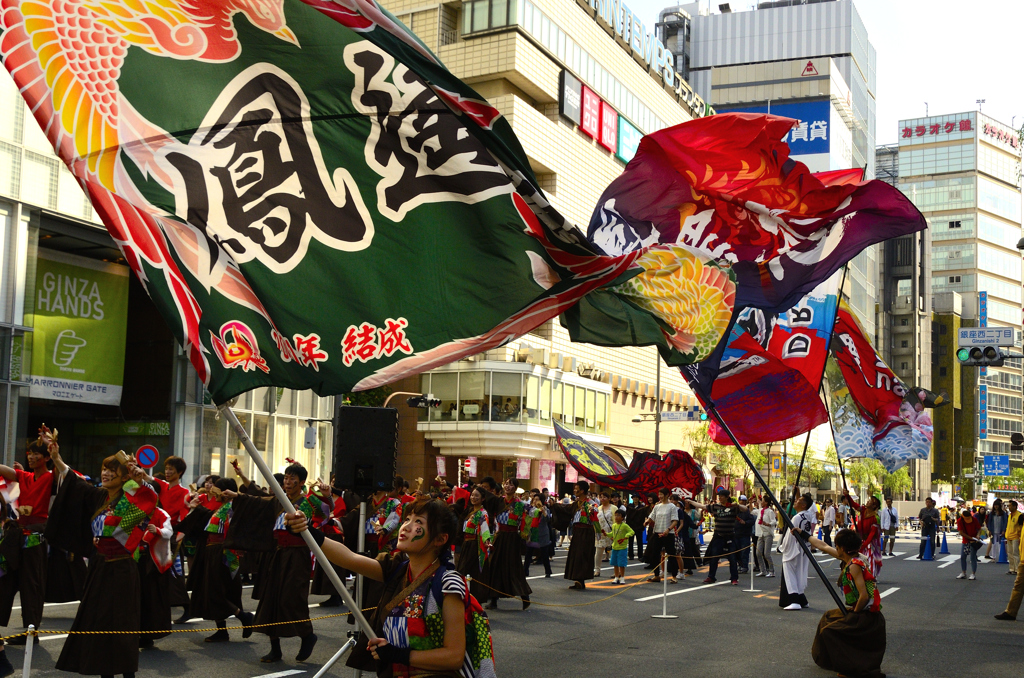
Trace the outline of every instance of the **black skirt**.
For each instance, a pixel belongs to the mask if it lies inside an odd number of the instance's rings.
[[[338,592],[325,571],[318,557],[315,563],[311,588],[311,595],[338,595]],[[338,566],[328,563],[338,575],[343,583],[348,574],[346,570]],[[326,538],[339,543],[343,543],[341,535],[326,535]]]
[[[172,574],[171,570],[161,573],[154,563],[149,553],[144,550],[140,556],[138,563],[140,590],[140,628],[144,631],[160,631],[164,633],[149,633],[144,636],[150,639],[157,639],[168,635],[171,628],[171,616],[169,600],[169,591]]]
[[[168,604],[172,607],[186,607],[190,605],[190,599],[186,583],[183,566],[181,575],[175,574],[173,565],[168,572],[169,577],[168,584]],[[184,556],[182,553],[175,557],[184,563]]]
[[[493,596],[489,589],[482,584],[487,583],[483,578],[483,568],[479,564],[479,555],[478,541],[474,535],[473,539],[464,540],[455,565],[456,570],[464,576],[472,577],[470,592],[479,600],[487,600]]]
[[[47,559],[47,569],[45,603],[62,603],[80,600],[84,589],[84,584],[87,573],[87,566],[83,558],[51,545]]]
[[[200,617],[204,619],[218,621],[227,619],[242,610],[242,586],[239,576],[232,577],[230,571],[223,561],[224,551],[222,543],[213,544],[208,542],[197,556],[193,564],[197,576],[193,579],[193,584],[189,612],[191,617]]]
[[[882,612],[864,612],[856,613],[833,609],[822,615],[812,646],[812,657],[816,664],[824,669],[839,672],[852,678],[884,678],[885,674],[880,669],[886,647],[886,627]]]
[[[804,593],[796,594],[789,592],[786,584],[785,573],[780,567],[780,587],[779,606],[785,608],[794,603],[799,604],[803,607],[809,607],[809,602]]]
[[[107,635],[68,635],[56,664],[56,669],[86,675],[102,675],[135,673],[138,669],[140,617],[140,583],[137,563],[129,556],[120,556],[110,560],[97,552],[91,557],[82,600],[70,631],[126,631],[130,633]]]
[[[483,570],[483,580],[486,585],[486,598],[507,597],[528,597],[533,591],[526,581],[520,549],[524,544],[518,533],[499,531],[494,541]]]
[[[569,548],[564,575],[565,580],[584,581],[594,578],[594,561],[596,545],[596,536],[593,527],[589,525],[575,524]]]
[[[278,548],[273,554],[269,554],[269,560],[266,572],[267,582],[262,592],[255,616],[255,625],[276,624],[254,630],[272,637],[303,637],[313,632],[312,624],[309,620],[308,596],[310,581],[310,552],[306,546]],[[274,624],[278,622],[295,622],[297,623]]]

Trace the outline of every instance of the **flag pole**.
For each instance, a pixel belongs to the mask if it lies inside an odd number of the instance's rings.
[[[253,443],[230,406],[226,403],[218,405],[218,410],[223,414],[252,460],[268,483],[275,496],[287,513],[294,513],[295,509],[288,497]],[[303,530],[300,535],[320,563],[324,566],[323,571],[328,577],[344,601],[360,628],[370,640],[376,639],[376,635],[357,605],[353,600],[337,573],[320,547],[316,543],[308,530]]]
[[[827,368],[827,363],[832,339],[834,335],[835,325],[838,319],[840,301],[842,297],[842,292],[848,272],[849,264],[843,266],[843,274],[837,290],[836,301],[836,307],[826,347],[825,362],[824,360],[819,381],[819,394],[823,385]],[[811,430],[808,430],[797,476],[794,485],[793,495],[790,503],[791,507],[795,501],[809,443]],[[827,410],[827,400],[825,404]]]
[[[757,481],[763,489],[785,523],[788,531],[795,527],[787,512],[783,510],[777,499],[748,456],[731,430],[724,421],[713,403],[707,406],[707,410],[715,419],[728,436],[754,475]],[[798,544],[806,557],[833,598],[840,610],[846,610],[846,604],[818,563],[812,556],[807,543],[801,538],[797,538]]]

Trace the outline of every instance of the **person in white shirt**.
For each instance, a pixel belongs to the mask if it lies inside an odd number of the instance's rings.
[[[822,532],[823,540],[828,546],[832,547],[831,535],[836,523],[836,509],[831,498],[825,499],[822,524]]]
[[[777,519],[776,514],[767,497],[761,499],[761,508],[755,511],[755,533],[757,537],[757,546],[755,555],[760,572],[754,576],[775,577],[774,563],[771,556]]]
[[[887,497],[885,500],[886,507],[878,513],[879,522],[879,526],[882,533],[882,555],[892,557],[899,520],[898,510],[893,506],[891,497]],[[889,541],[888,554],[886,551],[886,541]]]
[[[810,606],[804,593],[808,576],[809,561],[799,543],[800,538],[791,532],[786,532],[783,537],[782,545],[783,555],[783,576],[780,588],[779,606],[788,611],[799,610]],[[792,518],[795,529],[803,533],[812,534],[816,523],[812,497],[808,492],[798,498],[795,505],[797,512]]]
[[[667,564],[666,569],[669,583],[677,583],[676,575],[678,571],[678,564],[675,557],[675,534],[678,524],[678,508],[670,502],[671,489],[660,489],[659,494],[659,502],[655,505],[645,523],[653,526],[653,543],[649,542],[645,554],[648,563],[656,565],[650,581],[661,582],[661,563],[663,550]]]
[[[594,561],[595,577],[601,577],[601,564],[603,561],[605,553],[605,549],[611,547],[610,535],[612,530],[613,518],[616,508],[611,504],[609,492],[603,491],[600,495],[600,502],[596,509],[598,517],[598,524],[600,532],[597,537]]]

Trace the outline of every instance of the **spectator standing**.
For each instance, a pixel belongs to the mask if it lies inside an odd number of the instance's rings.
[[[606,549],[611,548],[611,540],[610,536],[616,507],[612,506],[609,493],[603,490],[599,496],[599,503],[597,509],[599,531],[597,538],[594,560],[595,577],[601,577],[601,564],[604,560]]]
[[[699,565],[701,556],[697,540],[701,527],[702,513],[699,509],[687,506],[687,501],[682,501],[683,528],[679,531],[684,534],[684,576],[692,576]]]
[[[989,533],[990,538],[988,544],[985,558],[989,560],[993,560],[992,551],[993,545],[996,545],[996,559],[999,555],[998,546],[1005,534],[1007,523],[1007,516],[1001,499],[997,498],[993,504],[991,511],[989,512],[985,523]]]
[[[982,543],[979,538],[982,522],[968,510],[964,510],[957,522],[957,529],[962,541],[962,548],[960,560],[962,571],[956,579],[967,579],[966,571],[968,558],[970,559],[972,572],[968,580],[975,580],[978,561],[977,553]]]
[[[644,526],[651,510],[651,502],[648,497],[640,498],[638,496],[638,500],[631,505],[627,510],[626,522],[634,532],[634,536],[629,537],[628,554],[629,559],[634,559],[634,541],[636,548],[636,558],[644,560]]]
[[[744,574],[749,572],[751,538],[756,520],[750,509],[745,495],[740,495],[739,500],[735,526],[733,550],[737,551],[738,573]]]
[[[550,512],[539,494],[533,498],[529,512],[530,522],[529,537],[526,543],[526,553],[524,563],[524,576],[529,577],[529,568],[534,558],[544,567],[545,577],[550,578],[552,573],[550,561],[551,534],[550,527]]]
[[[919,513],[921,536],[918,559],[923,558],[928,538],[933,540],[933,553],[938,550],[937,537],[937,522],[942,518],[939,512],[935,507],[935,501],[929,497],[925,501],[926,506]]]
[[[892,497],[885,497],[885,507],[881,511],[879,517],[879,523],[882,534],[881,555],[886,556],[893,557],[893,548],[895,544],[896,535],[899,524],[899,516],[898,511],[893,505]],[[886,545],[888,542],[888,554],[886,551]]]
[[[647,549],[647,564],[654,564],[654,571],[650,581],[657,582],[661,580],[661,559],[663,550],[670,583],[676,583],[676,575],[679,567],[675,561],[675,530],[678,524],[678,510],[670,501],[671,490],[664,488],[659,491],[659,502],[653,508],[647,522],[652,528],[653,539],[649,538]]]
[[[614,515],[614,520],[610,534],[611,540],[611,550],[610,563],[613,568],[613,584],[625,584],[625,570],[627,566],[627,544],[634,531],[625,523],[626,511],[622,509],[617,509]]]
[[[734,542],[736,521],[739,511],[737,505],[733,504],[728,491],[723,488],[716,493],[717,504],[705,505],[690,501],[690,505],[707,511],[714,519],[713,536],[705,554],[705,561],[709,568],[708,576],[704,581],[705,585],[715,583],[719,559],[724,555],[728,560],[731,580],[732,585],[738,585],[738,573]]]
[[[808,576],[809,559],[798,541],[802,538],[788,530],[784,535],[782,544],[783,552],[783,575],[780,587],[779,606],[788,611],[794,611],[810,606],[804,593]],[[813,531],[815,523],[815,512],[813,508],[813,498],[808,492],[798,498],[795,505],[797,512],[792,519],[796,532],[809,534]]]
[[[756,514],[755,531],[758,536],[756,554],[756,559],[759,565],[760,573],[756,576],[775,577],[774,564],[771,555],[774,539],[774,533],[777,522],[776,514],[767,497],[761,499],[761,507]]]
[[[836,509],[832,499],[828,497],[825,501],[822,519],[822,534],[824,543],[831,547],[832,545],[831,535],[836,525]]]
[[[1007,516],[1007,526],[1005,535],[1006,541],[1009,566],[1008,574],[1016,574],[1021,561],[1020,556],[1020,547],[1022,527],[1024,524],[1024,515],[1018,511],[1018,504],[1015,499],[1008,502],[1009,510]]]

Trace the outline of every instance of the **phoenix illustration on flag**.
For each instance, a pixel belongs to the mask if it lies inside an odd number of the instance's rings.
[[[216,402],[268,383],[327,394],[373,387],[501,345],[569,309],[587,294],[605,287],[632,301],[688,360],[702,360],[720,340],[733,310],[736,279],[728,263],[667,243],[612,256],[598,250],[548,203],[505,116],[447,70],[422,42],[372,0],[2,0],[0,50],[7,68],[60,159],[68,166],[175,335]]]

